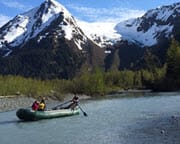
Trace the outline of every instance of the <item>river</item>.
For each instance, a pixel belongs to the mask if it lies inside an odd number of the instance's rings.
[[[173,93],[154,93],[138,94],[130,96],[124,94],[124,96],[120,95],[115,95],[100,99],[94,99],[83,101],[81,102],[81,106],[88,115],[86,118],[83,114],[68,117],[60,118],[30,122],[23,122],[19,121],[15,114],[17,110],[13,111],[5,112],[0,113],[0,143],[3,144],[180,144],[180,93],[175,92]]]

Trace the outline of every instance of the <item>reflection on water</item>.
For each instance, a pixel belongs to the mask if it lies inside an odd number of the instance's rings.
[[[54,119],[37,121],[33,122],[22,122],[17,119],[15,115],[15,111],[0,113],[0,138],[2,144],[9,144],[13,143],[22,144],[30,144],[34,143],[39,144],[43,143],[44,144],[166,144],[179,144],[180,138],[180,93],[144,93],[143,96],[145,97],[132,97],[130,96],[127,98],[121,96],[123,95],[113,96],[103,99],[95,99],[86,101],[81,103],[82,109],[88,114],[88,118],[84,116],[83,113],[70,117],[58,118]]]
[[[22,122],[18,120],[6,120],[4,121],[0,121],[0,125],[4,125],[13,123]]]

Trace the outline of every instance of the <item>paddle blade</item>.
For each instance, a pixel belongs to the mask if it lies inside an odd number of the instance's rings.
[[[88,116],[86,112],[82,109],[80,105],[78,103],[78,105],[80,109],[83,113],[84,116]]]
[[[88,116],[86,112],[83,112],[84,117],[85,116]]]

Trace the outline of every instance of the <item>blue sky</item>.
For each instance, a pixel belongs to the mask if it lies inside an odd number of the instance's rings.
[[[72,14],[75,17],[81,20],[90,22],[103,21],[122,21],[122,20],[134,17],[141,15],[146,11],[163,5],[168,5],[177,2],[179,2],[179,0],[56,0],[66,7]],[[30,9],[40,5],[44,0],[0,0],[0,25],[4,24],[6,22],[10,19],[17,15],[22,13]]]

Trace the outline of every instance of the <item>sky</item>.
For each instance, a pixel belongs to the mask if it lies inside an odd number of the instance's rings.
[[[61,3],[65,8],[69,10],[72,15],[79,20],[82,21],[93,23],[94,22],[113,22],[115,23],[120,22],[124,20],[141,16],[148,10],[153,9],[159,7],[163,5],[167,5],[179,2],[179,0],[55,0]],[[19,14],[23,13],[33,8],[38,6],[43,2],[46,0],[0,0],[0,27],[15,16]]]

